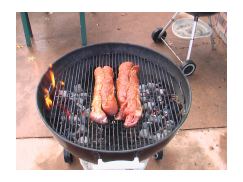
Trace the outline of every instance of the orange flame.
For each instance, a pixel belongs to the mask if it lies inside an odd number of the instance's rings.
[[[44,88],[43,90],[44,92],[44,96],[45,102],[47,109],[49,109],[50,110],[52,105],[52,101],[50,97],[48,89]]]
[[[49,74],[51,81],[52,88],[56,87],[55,86],[55,80],[54,73],[52,69],[52,65],[50,63],[49,70]]]

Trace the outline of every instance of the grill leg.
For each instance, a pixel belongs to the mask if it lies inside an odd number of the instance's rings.
[[[160,33],[158,37],[161,38],[166,30],[167,29],[168,29],[170,25],[174,22],[176,17],[179,13],[180,12],[178,12],[174,13],[174,14],[168,23],[164,26],[162,31]]]
[[[162,160],[163,158],[163,150],[158,152],[154,155],[154,159],[157,160]]]
[[[191,52],[193,44],[195,34],[196,30],[197,22],[198,22],[198,18],[196,15],[194,18],[193,28],[192,26],[192,32],[189,44],[189,47],[186,60],[190,60]]]
[[[64,149],[64,161],[67,163],[71,164],[73,161],[73,155],[68,151]]]

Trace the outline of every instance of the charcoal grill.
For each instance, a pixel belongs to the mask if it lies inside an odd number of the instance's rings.
[[[84,47],[67,54],[55,62],[52,66],[55,77],[56,84],[63,81],[65,86],[53,88],[47,79],[48,69],[41,79],[37,89],[37,103],[40,114],[46,126],[65,149],[65,160],[71,163],[72,154],[83,160],[96,164],[101,160],[105,162],[118,160],[133,161],[135,158],[142,161],[157,153],[157,158],[161,158],[163,147],[172,139],[187,117],[191,103],[191,91],[187,80],[179,68],[166,57],[152,50],[136,45],[120,43],[103,43]],[[113,68],[116,80],[118,73],[118,68],[121,63],[128,60],[140,65],[140,70],[139,74],[141,102],[143,106],[143,116],[135,127],[127,129],[123,127],[123,121],[115,121],[114,117],[109,117],[109,122],[106,126],[90,122],[89,115],[91,107],[92,95],[94,84],[94,79],[93,72],[96,67],[108,65]],[[53,101],[51,109],[47,109],[44,100],[43,88],[47,88]]]

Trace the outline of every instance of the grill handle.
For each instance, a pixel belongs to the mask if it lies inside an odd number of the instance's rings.
[[[138,157],[135,157],[133,161],[118,160],[118,161],[103,162],[102,159],[98,159],[98,165],[92,165],[93,169],[100,170],[113,170],[111,169],[117,170],[126,169],[143,170],[147,166],[148,160],[149,159],[139,162],[139,161]]]

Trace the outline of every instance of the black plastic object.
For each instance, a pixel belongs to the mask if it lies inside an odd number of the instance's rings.
[[[211,16],[217,13],[218,12],[186,12],[189,14],[193,16],[201,17],[204,16]]]
[[[159,35],[163,29],[164,28],[158,28],[152,32],[151,36],[154,42],[157,43],[162,43],[163,41],[162,42],[161,38],[165,39],[167,35],[167,32],[165,31],[162,36],[163,37],[159,37]]]
[[[41,116],[45,124],[62,146],[76,156],[90,162],[97,163],[100,157],[103,161],[122,160],[133,160],[137,156],[141,160],[147,159],[166,145],[174,136],[185,121],[189,112],[191,104],[191,90],[187,79],[176,65],[166,57],[150,49],[141,46],[121,43],[103,43],[80,48],[69,53],[57,60],[52,66],[57,81],[61,79],[60,75],[64,72],[67,78],[72,77],[74,73],[69,71],[69,70],[85,68],[85,74],[74,74],[79,76],[78,82],[83,81],[87,91],[92,95],[92,87],[87,87],[88,80],[93,85],[92,77],[93,71],[96,66],[111,65],[117,74],[117,70],[120,63],[127,60],[133,61],[141,67],[140,76],[146,74],[150,78],[154,77],[158,74],[165,74],[160,78],[174,83],[175,93],[179,93],[177,99],[181,100],[183,105],[183,110],[182,114],[171,131],[160,139],[156,134],[156,138],[150,139],[142,139],[141,144],[137,141],[136,145],[131,145],[126,141],[127,137],[123,137],[126,139],[118,144],[123,144],[121,148],[116,148],[117,143],[109,145],[109,142],[112,142],[112,138],[107,138],[106,143],[109,146],[105,148],[100,148],[101,142],[97,146],[91,141],[99,142],[99,135],[97,140],[92,136],[93,130],[97,126],[89,121],[85,122],[86,127],[89,127],[84,132],[80,133],[80,136],[86,136],[82,138],[83,143],[81,145],[80,140],[75,140],[71,139],[72,131],[65,130],[66,133],[60,133],[60,128],[55,127],[62,122],[55,118],[59,123],[52,124],[50,120],[51,111],[47,111],[44,100],[43,86],[45,89],[47,83],[46,76],[48,70],[44,73],[39,83],[37,90],[37,105]],[[140,131],[140,127],[147,121],[141,119],[137,126],[131,130],[123,128],[121,122],[116,122],[113,129],[112,122],[110,129],[115,132],[117,131],[126,136]],[[70,90],[73,86],[75,79],[70,83],[65,82],[65,86]],[[109,125],[104,127],[100,132],[105,131],[109,134]],[[146,81],[141,76],[140,78],[140,82]],[[69,121],[67,124],[62,126],[67,126],[71,124]],[[97,65],[91,65],[94,61]],[[111,131],[109,136],[114,135]],[[148,68],[153,65],[153,69]],[[116,63],[112,66],[111,62]],[[168,90],[172,90],[171,86]],[[116,127],[116,123],[118,123],[118,127]],[[151,126],[156,130],[155,126]],[[105,136],[104,132],[101,134]]]
[[[163,158],[163,151],[161,151],[157,152],[154,156],[154,159],[157,160],[162,160]]]
[[[64,149],[64,161],[67,163],[71,164],[73,161],[73,155],[68,151]]]
[[[196,68],[196,64],[191,60],[188,60],[184,62],[180,65],[180,68],[185,76],[189,76],[192,75]]]

